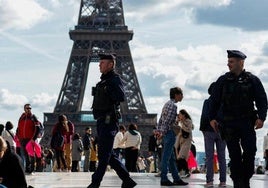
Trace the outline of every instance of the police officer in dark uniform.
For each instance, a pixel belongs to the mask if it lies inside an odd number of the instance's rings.
[[[231,163],[230,169],[231,171],[231,177],[234,184],[234,188],[250,188],[250,179],[254,173],[254,167],[255,155],[257,150],[256,143],[256,134],[255,129],[259,129],[262,128],[267,114],[267,98],[266,93],[262,84],[258,77],[244,70],[244,60],[246,59],[246,55],[237,50],[227,50],[228,56],[228,66],[230,71],[218,78],[211,96],[211,101],[209,113],[210,119],[210,124],[215,131],[220,131],[221,135],[226,141]],[[217,118],[217,114],[218,112],[222,113],[222,118],[221,123]]]
[[[99,64],[100,72],[102,73],[101,77],[101,81],[92,89],[92,95],[94,96],[92,108],[94,117],[97,121],[98,152],[98,159],[99,161],[98,166],[95,172],[92,176],[92,182],[87,188],[96,188],[100,187],[100,184],[104,175],[108,164],[114,169],[120,178],[123,182],[121,188],[131,188],[136,186],[136,182],[131,179],[129,174],[127,170],[117,157],[113,152],[113,146],[114,138],[118,130],[118,120],[120,117],[119,108],[120,102],[124,101],[125,96],[124,91],[123,82],[118,74],[114,71],[115,65],[115,58],[116,58],[114,54],[99,54]]]

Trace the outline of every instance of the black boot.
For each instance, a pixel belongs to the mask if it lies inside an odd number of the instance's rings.
[[[250,188],[250,179],[246,178],[244,178],[243,185],[244,183],[244,188]]]
[[[92,183],[86,188],[99,188],[100,186],[100,184],[98,183]]]
[[[137,184],[135,181],[130,178],[128,180],[124,180],[122,184],[121,188],[132,188],[136,186]]]

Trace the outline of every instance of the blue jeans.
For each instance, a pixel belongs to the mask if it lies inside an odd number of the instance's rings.
[[[223,141],[218,133],[207,131],[203,131],[205,147],[206,159],[206,169],[207,167],[206,176],[206,182],[213,182],[214,172],[213,164],[214,152],[214,144],[216,144],[216,148],[219,164],[219,168],[220,174],[219,178],[220,182],[226,182],[226,164],[225,153],[226,145],[225,141]]]
[[[178,171],[176,165],[174,150],[175,138],[175,134],[173,130],[168,130],[166,134],[163,139],[163,149],[162,158],[161,163],[162,161],[161,170],[161,182],[164,182],[169,181],[167,175],[170,170],[171,173],[174,181],[178,181],[181,179],[179,175],[178,176]]]

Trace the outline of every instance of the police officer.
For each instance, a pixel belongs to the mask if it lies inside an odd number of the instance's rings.
[[[250,188],[250,179],[254,173],[254,165],[255,155],[257,150],[256,145],[256,134],[255,129],[259,129],[262,128],[267,114],[267,98],[266,93],[262,84],[258,77],[244,70],[244,62],[246,58],[245,54],[237,50],[227,50],[228,56],[228,66],[230,71],[219,77],[216,83],[211,96],[211,101],[209,113],[210,119],[210,124],[215,131],[220,131],[226,141],[231,163],[230,169],[231,171],[231,177],[235,188]],[[216,116],[218,112],[222,113],[222,119],[220,123]]]
[[[124,101],[125,95],[124,93],[123,82],[120,77],[115,71],[115,58],[116,58],[114,54],[99,54],[99,64],[100,72],[102,73],[101,77],[101,81],[97,83],[96,87],[92,89],[92,93],[94,97],[92,106],[94,118],[97,120],[97,126],[98,148],[98,157],[99,161],[98,166],[95,172],[92,176],[92,182],[87,188],[96,188],[100,187],[100,184],[104,175],[108,164],[115,170],[119,177],[123,182],[121,186],[123,188],[131,188],[136,186],[136,182],[131,179],[129,174],[125,167],[113,152],[113,146],[114,138],[118,130],[118,120],[120,115],[118,111],[120,102]]]

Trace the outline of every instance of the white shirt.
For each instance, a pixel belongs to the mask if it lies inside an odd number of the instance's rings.
[[[13,138],[7,130],[5,130],[2,132],[2,136],[4,140],[8,141],[11,147],[14,146],[12,147],[16,147],[16,144]],[[12,130],[8,130],[13,134],[14,136],[14,132]]]
[[[116,135],[114,141],[113,145],[113,149],[120,148],[125,148],[125,142],[121,143],[122,140],[124,135],[123,134],[120,130]]]
[[[121,143],[125,142],[125,146],[126,148],[130,147],[134,147],[133,146],[138,148],[139,150],[140,148],[140,147],[142,140],[141,136],[139,132],[136,133],[138,133],[137,135],[133,135],[127,131],[124,135],[123,139],[122,139]]]
[[[263,151],[268,150],[268,135],[266,135],[265,137],[264,135],[263,146]]]

